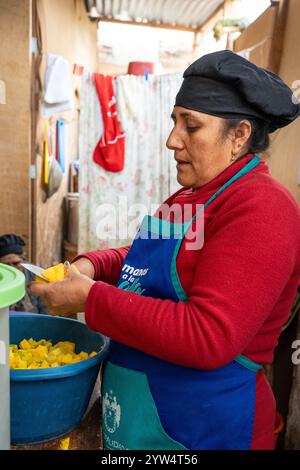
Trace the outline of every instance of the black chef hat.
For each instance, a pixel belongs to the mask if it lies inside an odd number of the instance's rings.
[[[185,70],[183,83],[176,97],[175,105],[201,112],[225,118],[238,118],[259,119],[268,123],[270,133],[278,128],[286,126],[300,115],[300,104],[295,98],[291,89],[276,75],[266,69],[257,66],[234,52],[226,50],[205,55],[193,63]]]
[[[23,247],[25,244],[24,240],[21,237],[14,234],[6,234],[0,237],[0,257],[5,255],[14,253],[15,254],[19,254],[19,255],[23,254]]]

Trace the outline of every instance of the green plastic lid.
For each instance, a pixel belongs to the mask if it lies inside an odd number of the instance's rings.
[[[25,277],[23,273],[17,269],[11,267],[7,265],[0,263],[0,308],[5,308],[17,302],[24,297],[25,293]]]

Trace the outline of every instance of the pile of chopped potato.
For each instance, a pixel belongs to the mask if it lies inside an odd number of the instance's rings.
[[[95,356],[97,352],[92,352],[89,354],[83,351],[78,354],[75,353],[75,343],[68,341],[61,341],[53,345],[52,342],[42,338],[40,341],[36,341],[32,338],[28,339],[30,340],[24,339],[19,343],[19,346],[15,344],[10,344],[10,369],[31,369],[46,368],[62,366],[76,363]]]

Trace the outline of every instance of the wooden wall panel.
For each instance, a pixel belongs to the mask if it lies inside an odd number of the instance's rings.
[[[6,104],[0,104],[0,186],[1,190],[0,207],[0,234],[11,232],[17,233],[23,237],[27,244],[26,251],[30,253],[30,179],[29,175],[30,161],[30,127],[31,123],[30,110],[30,85],[31,63],[30,43],[31,33],[31,0],[0,0],[0,80],[4,80],[6,91]]]
[[[300,187],[298,183],[299,174],[300,156],[299,148],[300,142],[300,118],[297,121],[285,128],[279,130],[271,135],[271,145],[269,153],[270,156],[267,162],[270,168],[271,174],[279,181],[286,186],[300,204]],[[276,5],[268,9],[252,24],[245,30],[235,42],[234,50],[238,52],[244,49],[253,47],[266,39],[265,43],[251,52],[250,59],[258,65],[268,68],[273,62],[269,56],[271,49],[272,43],[269,38],[273,35],[274,41],[278,32],[276,28]],[[300,58],[299,51],[297,47],[300,16],[300,9],[298,0],[289,0],[288,9],[281,60],[279,70],[280,77],[291,87],[293,82],[300,79]]]
[[[234,42],[234,50],[237,52],[247,49],[252,49],[250,52],[250,60],[257,65],[263,67],[267,67],[269,62],[269,57],[271,46],[275,22],[276,16],[276,7],[269,7],[266,11],[251,24],[249,26]]]
[[[287,449],[292,450],[300,450],[300,401],[299,397],[300,393],[300,364],[294,365],[293,370],[291,393],[289,403],[289,413],[287,421],[287,426],[285,438],[285,445]],[[298,324],[297,335],[297,339],[300,340],[300,317],[299,315]],[[299,354],[294,348],[293,352],[297,354],[297,359],[299,359]],[[299,345],[297,349],[299,350]]]
[[[36,239],[33,260],[38,264],[45,267],[62,260],[62,251],[64,216],[63,208],[65,196],[68,190],[68,163],[78,156],[78,133],[79,111],[80,80],[78,76],[73,76],[73,85],[75,108],[74,110],[53,116],[54,121],[59,118],[65,119],[66,156],[66,171],[63,182],[58,192],[47,200],[41,181],[43,138],[45,120],[39,114],[37,126],[37,177],[35,190],[36,194],[36,216],[35,231]],[[70,62],[71,66],[75,63],[84,66],[85,70],[96,71],[98,67],[97,54],[97,24],[91,22],[87,16],[82,0],[37,0],[37,9],[41,25],[43,48],[44,54],[40,69],[40,75],[43,83],[45,73],[47,54],[52,53],[62,56]]]
[[[300,176],[300,118],[295,122],[286,128],[279,131],[276,137],[277,143],[274,147],[272,158],[272,167],[273,171],[279,174],[282,182],[291,190],[300,204],[300,186],[297,180]],[[290,86],[296,80],[300,80],[300,69],[299,36],[300,6],[298,0],[289,0],[287,21],[283,52],[280,67],[280,75]],[[285,445],[287,449],[300,449],[300,365],[294,365],[292,388],[289,404],[289,415],[287,421],[287,428]],[[300,340],[300,320],[299,318],[297,334],[294,339]]]
[[[289,189],[300,205],[300,186],[298,182],[300,171],[300,117],[297,121],[286,127],[277,131],[272,139],[271,156],[269,165],[272,174],[276,178]],[[289,0],[287,20],[283,49],[279,72],[280,77],[291,87],[293,82],[300,79],[300,69],[299,36],[300,12],[300,5],[298,0]]]
[[[268,44],[268,49],[261,52],[261,48],[253,49],[250,59],[258,65],[272,69],[274,62],[279,69],[278,74],[292,88],[293,82],[300,79],[300,59],[299,50],[297,46],[300,17],[299,0],[284,0],[287,11],[285,27],[276,17],[276,7],[271,7],[246,30],[241,35],[235,42],[235,50],[240,51],[254,46],[272,35],[276,43],[278,34],[284,35],[280,50],[282,50],[281,58],[276,55],[276,58],[268,55],[273,53],[277,49],[269,39],[263,44]],[[293,322],[286,331],[282,333],[275,354],[274,366],[268,368],[268,375],[271,379],[276,398],[278,408],[286,422],[285,449],[300,449],[300,408],[299,404],[300,382],[299,365],[293,366],[291,359],[292,351],[291,347],[294,340],[300,338],[300,321],[298,325],[298,333],[296,329],[297,325]],[[300,175],[300,118],[292,124],[272,134],[271,139],[270,156],[267,161],[272,175],[286,187],[300,204],[300,186],[298,182]],[[283,446],[285,436],[281,436],[279,443]],[[285,16],[285,9],[281,8]]]

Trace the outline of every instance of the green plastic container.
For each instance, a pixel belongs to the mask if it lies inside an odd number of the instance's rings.
[[[23,273],[15,268],[0,263],[0,450],[6,450],[10,448],[10,397],[9,386],[10,382],[9,361],[9,306],[17,302],[25,296],[25,277]]]

